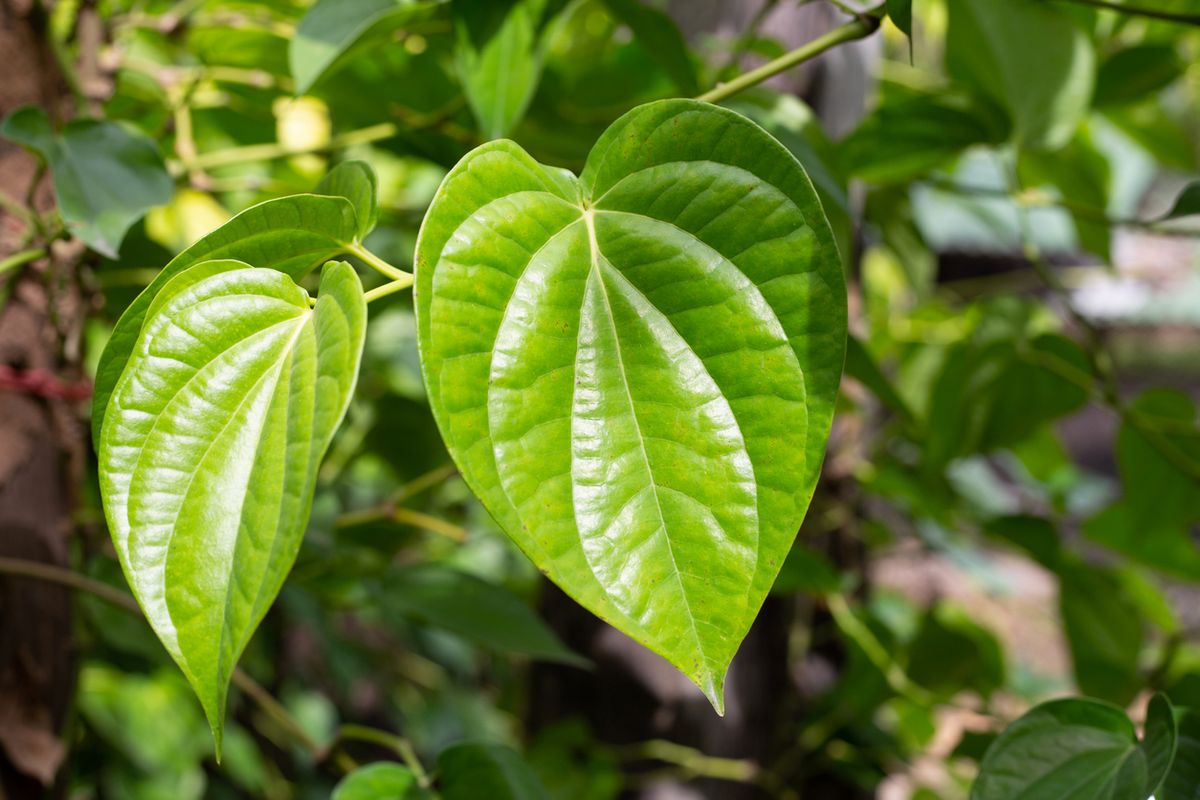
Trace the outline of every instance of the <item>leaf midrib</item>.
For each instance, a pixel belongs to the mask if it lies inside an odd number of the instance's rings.
[[[672,570],[679,588],[696,648],[704,662],[705,677],[711,682],[712,671],[707,654],[697,628],[686,586],[683,581],[659,495],[659,487],[646,450],[645,439],[630,388],[621,348],[619,330],[613,314],[607,286],[601,273],[601,261],[603,257],[597,240],[594,221],[594,211],[589,208],[583,211],[582,218],[587,231],[591,261],[590,276],[598,282],[608,321],[612,328],[617,366],[638,439],[639,451],[649,480],[662,535],[671,559]]]

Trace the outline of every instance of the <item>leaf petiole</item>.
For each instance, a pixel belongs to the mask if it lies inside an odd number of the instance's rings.
[[[397,268],[380,258],[360,244],[356,242],[348,246],[347,251],[358,258],[373,269],[394,281],[408,280],[411,285],[412,275]]]
[[[365,292],[364,297],[367,303],[395,293],[411,287],[413,283],[413,275],[401,272],[399,277],[392,281]]]

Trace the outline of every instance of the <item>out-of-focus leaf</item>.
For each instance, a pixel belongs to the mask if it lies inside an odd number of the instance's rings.
[[[856,336],[848,336],[845,374],[858,381],[878,398],[884,405],[897,413],[905,420],[913,420],[914,416],[911,410],[865,346]]]
[[[946,163],[972,145],[1002,141],[1008,136],[1008,127],[1000,114],[987,105],[957,94],[906,92],[900,97],[888,96],[861,122],[859,126],[841,145],[843,162],[848,172],[866,180],[885,183],[910,181]]]
[[[505,746],[485,743],[464,743],[448,748],[438,756],[438,766],[442,776],[440,786],[444,800],[479,800],[484,797],[490,800],[549,800],[545,790],[529,767],[515,751]]]
[[[1040,0],[950,0],[945,64],[949,73],[1007,110],[1013,122],[1016,141],[1028,147],[1058,148],[1068,141],[1089,107],[1093,90],[1095,55],[1092,43],[1069,12]]]
[[[335,70],[371,43],[383,40],[403,27],[431,19],[444,3],[437,0],[321,0],[312,6],[300,21],[289,46],[288,56],[296,92],[301,94],[307,91],[324,75]]]
[[[92,407],[92,429],[94,441],[100,441],[100,428],[110,396],[129,358],[151,304],[161,289],[182,271],[202,261],[214,259],[233,259],[276,270],[298,279],[329,259],[346,252],[355,242],[359,228],[354,207],[347,198],[297,195],[268,201],[247,209],[179,254],[164,267],[149,286],[131,303],[117,322],[97,366]]]
[[[416,787],[416,781],[412,772],[405,767],[395,763],[379,762],[360,767],[347,775],[338,783],[333,792],[330,800],[405,800]]]
[[[1155,796],[1156,800],[1200,800],[1200,713],[1188,709],[1181,716],[1179,722],[1178,740],[1175,758],[1165,780],[1156,792]]]
[[[1194,215],[1200,215],[1200,181],[1195,181],[1186,186],[1177,197],[1172,207],[1159,221],[1166,221]]]
[[[912,0],[887,0],[886,4],[886,8],[888,16],[900,31],[911,39],[912,33]]]
[[[44,111],[35,107],[25,107],[14,112],[0,124],[0,135],[37,152],[49,166],[60,213],[72,233],[93,249],[110,258],[115,258],[126,231],[151,208],[165,204],[172,198],[173,186],[157,147],[149,138],[111,122],[79,119],[70,123],[59,133],[54,132]]]
[[[542,729],[527,750],[526,759],[547,791],[550,800],[617,800],[624,784],[620,760],[609,747],[593,738],[585,723],[578,718],[554,723]]]
[[[566,648],[557,637],[523,601],[505,589],[463,572],[433,563],[427,563],[398,569],[389,578],[383,601],[394,611],[455,633],[487,648],[500,652],[521,654],[544,660],[584,666],[590,662]]]
[[[771,594],[780,595],[801,592],[816,596],[845,590],[847,581],[828,558],[801,541],[796,541],[787,557],[771,590]]]
[[[1085,524],[1084,533],[1091,539],[1143,564],[1189,580],[1200,580],[1200,554],[1191,535],[1191,526],[1200,520],[1200,483],[1193,474],[1200,469],[1200,433],[1196,429],[1196,410],[1190,397],[1174,390],[1150,390],[1131,403],[1130,413],[1143,421],[1136,423],[1125,420],[1117,436],[1116,455],[1123,488],[1123,497]]]
[[[614,17],[630,28],[636,38],[652,59],[656,61],[671,78],[682,94],[692,96],[699,93],[699,87],[687,45],[674,21],[666,14],[637,0],[601,0]]]
[[[447,177],[424,223],[417,251],[417,316],[423,368],[437,422],[464,477],[505,530],[550,577],[589,609],[672,662],[719,707],[727,666],[762,604],[796,535],[818,475],[844,359],[846,312],[841,262],[814,190],[800,166],[778,142],[739,114],[698,101],[674,100],[643,105],[624,116],[598,141],[581,178],[544,167],[511,142],[493,142],[473,151]]]
[[[379,215],[378,192],[378,182],[374,171],[366,162],[352,160],[340,163],[321,180],[315,190],[315,194],[346,198],[354,208],[357,221],[357,238],[361,242],[375,226]]]
[[[993,518],[984,525],[984,531],[989,535],[1007,541],[1023,550],[1039,563],[1051,569],[1055,568],[1060,558],[1061,548],[1058,532],[1051,521],[1042,517],[1026,515],[1013,515]]]
[[[536,90],[542,69],[543,57],[540,38],[542,18],[547,0],[453,0],[451,5],[456,32],[456,62],[467,100],[485,137],[495,139],[507,135],[522,118]]]
[[[1112,232],[1110,226],[1103,218],[1109,204],[1112,170],[1106,157],[1095,145],[1087,128],[1082,128],[1065,147],[1053,153],[1033,150],[1021,152],[1018,162],[1018,170],[1024,187],[1031,187],[1048,185],[1068,203],[1081,247],[1105,263],[1111,262],[1110,247]]]
[[[1130,599],[1120,579],[1109,571],[1080,564],[1064,563],[1059,566],[1059,607],[1065,633],[1071,652],[1076,682],[1082,693],[1123,705],[1128,703],[1143,685],[1139,671],[1139,658],[1144,637],[1144,626],[1136,604]]]
[[[1004,685],[1006,677],[1004,654],[1000,643],[992,633],[975,622],[961,608],[941,602],[925,615],[910,648],[908,674],[913,681],[935,692],[952,695],[965,689],[972,689],[985,699]]]
[[[99,478],[109,529],[127,578],[153,629],[189,680],[204,706],[219,749],[229,680],[237,660],[280,589],[295,558],[307,522],[319,464],[347,408],[356,381],[365,328],[366,308],[358,276],[346,262],[331,262],[323,272],[317,303],[286,274],[233,261],[207,261],[190,268],[165,285],[147,311],[147,319],[108,405],[98,445]]]
[[[971,792],[971,800],[1098,800],[1147,800],[1160,784],[1170,765],[1175,749],[1176,730],[1170,704],[1159,694],[1151,702],[1145,740],[1139,742],[1133,725],[1120,708],[1096,700],[1078,699],[1054,700],[1036,707],[1008,727],[989,748]]]
[[[1097,107],[1111,106],[1142,102],[1183,75],[1185,66],[1174,43],[1154,42],[1128,47],[1117,51],[1107,57],[1101,64],[1097,73],[1094,102]]]

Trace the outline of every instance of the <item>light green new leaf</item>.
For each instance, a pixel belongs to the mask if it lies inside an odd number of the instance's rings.
[[[495,138],[508,134],[522,118],[537,88],[542,68],[540,36],[545,0],[454,0],[451,5],[456,32],[455,58],[464,93],[485,137]]]
[[[533,772],[515,751],[505,746],[487,743],[464,743],[448,748],[438,756],[438,767],[442,776],[440,786],[443,800],[477,800],[482,797],[491,800],[548,800],[548,796]]]
[[[226,260],[201,262],[168,282],[149,307],[146,321],[108,405],[98,446],[99,476],[109,528],[126,577],[155,632],[186,675],[201,700],[219,747],[228,685],[235,663],[279,590],[295,558],[307,522],[318,466],[348,405],[357,376],[365,332],[365,303],[357,275],[346,262],[331,262],[324,270],[316,303],[284,273]]]
[[[346,198],[354,208],[357,224],[357,237],[360,242],[376,225],[379,213],[378,200],[378,182],[374,170],[365,161],[351,160],[338,164],[319,182],[314,193],[320,195]]]
[[[150,209],[168,202],[172,196],[173,184],[155,144],[145,136],[111,122],[81,119],[70,123],[59,134],[53,131],[44,111],[33,106],[14,111],[0,126],[0,135],[38,152],[45,160],[50,170],[60,213],[73,234],[98,252],[114,260],[127,230]]]
[[[643,105],[618,120],[596,143],[581,178],[541,166],[511,141],[490,142],[467,155],[447,177],[426,216],[417,247],[416,285],[419,345],[430,400],[445,441],[469,484],[504,529],[547,575],[584,606],[675,664],[721,709],[724,674],[788,553],[816,485],[844,359],[847,311],[837,246],[811,184],[797,161],[764,131],[734,112],[694,101],[676,100]]]
[[[1160,694],[1150,701],[1145,740],[1139,743],[1132,723],[1118,707],[1088,699],[1055,700],[1036,707],[1008,727],[987,750],[971,793],[971,800],[1139,800],[1147,800],[1162,781],[1174,757],[1177,731],[1169,702]]]
[[[1006,110],[1014,123],[1016,142],[1026,146],[1053,149],[1066,143],[1087,111],[1092,97],[1096,58],[1092,42],[1070,14],[1042,0],[949,0],[949,25],[946,48],[946,67],[952,76],[968,84]]]
[[[495,651],[520,654],[580,666],[588,665],[587,660],[570,651],[528,606],[512,593],[469,574],[434,563],[425,563],[402,568],[391,575],[382,601],[389,610],[448,630]]]
[[[398,763],[380,762],[367,765],[354,770],[338,783],[331,796],[331,800],[404,800],[418,786],[412,772]]]
[[[300,21],[288,48],[288,60],[297,95],[306,92],[323,76],[335,70],[373,41],[382,41],[401,28],[431,19],[444,4],[444,0],[321,0],[312,6]]]
[[[135,299],[118,320],[98,363],[93,395],[92,416],[93,441],[99,441],[101,425],[109,398],[128,360],[143,324],[148,308],[161,289],[178,274],[199,262],[212,259],[234,259],[279,271],[298,279],[329,259],[346,252],[356,242],[360,227],[354,205],[344,197],[326,197],[314,195],[296,195],[267,201],[247,209],[196,242],[170,261],[149,286]]]

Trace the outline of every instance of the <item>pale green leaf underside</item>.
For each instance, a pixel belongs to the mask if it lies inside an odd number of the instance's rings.
[[[796,160],[764,131],[733,112],[693,101],[665,101],[640,107],[617,122],[596,144],[581,179],[539,165],[512,142],[493,142],[472,152],[448,175],[424,223],[417,251],[417,308],[423,367],[433,408],[447,444],[471,486],[506,531],[551,578],[586,607],[673,662],[720,707],[724,675],[790,548],[816,484],[843,362],[846,330],[845,290],[836,245],[810,183]]]
[[[98,449],[100,481],[111,534],[127,578],[150,623],[199,696],[219,741],[227,688],[234,665],[279,590],[295,558],[308,517],[319,463],[346,409],[356,379],[365,331],[365,305],[357,275],[345,262],[330,263],[324,270],[316,305],[285,273],[226,260],[203,262],[179,274],[159,291],[107,408]]]

